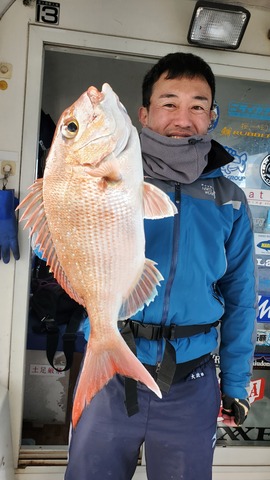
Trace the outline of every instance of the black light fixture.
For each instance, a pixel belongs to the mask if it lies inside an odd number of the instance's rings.
[[[239,47],[250,18],[250,12],[243,7],[220,3],[200,0],[202,1],[197,1],[193,14],[187,38],[190,44],[198,45],[203,47],[223,49],[236,49]]]

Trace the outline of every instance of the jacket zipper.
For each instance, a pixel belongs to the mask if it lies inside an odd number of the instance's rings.
[[[220,304],[221,305],[224,307],[224,303],[221,299],[219,293],[218,287],[216,283],[217,282],[213,283],[212,288],[213,286],[213,296]]]
[[[173,238],[172,253],[170,270],[165,291],[161,324],[161,325],[165,325],[167,320],[169,307],[170,295],[171,290],[175,274],[177,264],[178,256],[179,239],[180,215],[181,193],[181,184],[176,182],[175,187],[175,202],[178,209],[178,213],[174,217]],[[163,339],[158,340],[157,355],[157,366],[156,371],[158,372],[160,368],[161,360],[162,362]]]

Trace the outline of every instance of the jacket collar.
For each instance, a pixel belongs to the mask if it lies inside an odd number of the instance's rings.
[[[207,165],[204,170],[203,173],[204,174],[217,169],[233,161],[234,157],[228,153],[224,147],[216,141],[212,139],[211,142],[212,146],[210,151],[208,154],[208,161]]]

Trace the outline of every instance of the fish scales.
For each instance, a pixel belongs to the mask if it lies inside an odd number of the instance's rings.
[[[64,111],[59,120],[47,160],[43,179],[38,179],[30,188],[30,192],[17,208],[27,207],[20,220],[26,219],[33,245],[38,246],[54,274],[56,279],[72,298],[85,306],[91,323],[91,332],[73,404],[72,422],[75,429],[85,407],[97,393],[116,373],[133,378],[144,383],[161,398],[161,393],[155,381],[125,343],[117,328],[117,320],[128,318],[153,300],[157,293],[157,287],[162,278],[153,261],[145,258],[145,243],[143,218],[163,218],[177,213],[176,207],[162,191],[151,185],[144,183],[139,139],[136,129],[132,125],[127,113],[116,95],[108,84],[104,84],[100,93],[95,87],[91,87],[70,107]]]
[[[63,237],[69,239],[64,251],[59,251],[59,263],[66,265],[65,270],[68,277],[72,279],[78,293],[85,298],[105,283],[105,281],[96,284],[96,280],[101,274],[106,276],[106,285],[110,291],[114,291],[116,287],[115,280],[115,259],[110,252],[115,252],[114,257],[118,256],[117,280],[122,293],[127,283],[125,264],[132,259],[136,264],[137,252],[142,253],[140,242],[143,241],[143,236],[135,243],[132,237],[135,233],[136,225],[134,218],[136,213],[133,209],[127,208],[128,202],[120,203],[119,192],[114,192],[112,196],[105,194],[101,197],[97,187],[96,192],[98,201],[93,201],[96,197],[94,193],[91,202],[82,201],[79,207],[69,214],[69,222],[56,207],[66,202],[67,198],[61,198],[61,188],[56,189],[55,182],[46,186],[50,198],[54,198],[55,204],[53,208],[54,215],[49,219],[49,227],[55,243],[62,242]],[[74,181],[74,191],[71,184],[66,195],[70,198],[74,194],[78,195],[78,187]],[[89,191],[89,185],[81,186],[80,198],[85,199],[85,192]],[[89,278],[95,279],[94,285],[89,284]],[[125,243],[125,249],[121,254],[121,247]],[[81,279],[88,279],[85,286]],[[92,225],[91,232],[89,236],[89,225]],[[44,204],[46,209],[46,196],[44,196]],[[130,217],[133,221],[127,222]],[[116,249],[120,249],[118,255]],[[141,262],[143,257],[137,260]],[[109,230],[110,235],[106,234]],[[106,265],[106,270],[103,265]]]

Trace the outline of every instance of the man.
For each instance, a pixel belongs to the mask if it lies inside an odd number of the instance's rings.
[[[217,142],[212,141],[208,131],[214,116],[215,79],[210,67],[200,58],[191,54],[175,53],[163,57],[146,75],[143,84],[143,104],[138,114],[142,125],[141,140],[143,161],[146,179],[164,190],[176,204],[179,213],[173,218],[145,222],[146,244],[146,256],[155,260],[164,278],[156,300],[142,311],[137,313],[131,321],[120,324],[122,334],[141,361],[152,374],[163,392],[163,398],[159,399],[143,385],[139,384],[134,389],[134,382],[116,376],[96,396],[85,410],[72,436],[66,480],[128,480],[132,478],[136,468],[140,446],[145,443],[147,478],[151,480],[210,480],[216,435],[216,426],[220,403],[220,392],[214,363],[210,354],[217,347],[218,335],[217,326],[220,320],[221,389],[224,410],[239,426],[245,419],[249,409],[248,392],[255,340],[256,302],[252,222],[245,197],[240,188],[222,176],[219,168],[233,159]]]

